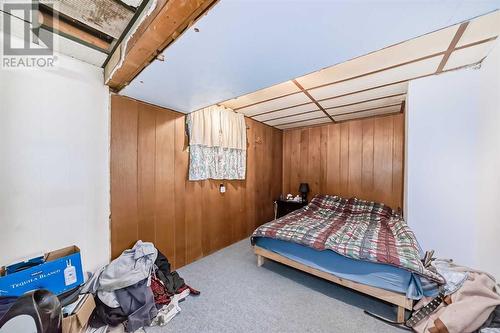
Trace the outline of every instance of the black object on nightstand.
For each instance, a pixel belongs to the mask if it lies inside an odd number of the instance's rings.
[[[307,201],[302,202],[283,200],[277,200],[275,201],[276,209],[276,218],[279,218],[290,213],[291,212],[301,208],[307,205]]]

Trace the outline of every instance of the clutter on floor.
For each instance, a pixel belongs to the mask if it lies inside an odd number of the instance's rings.
[[[95,308],[95,304],[94,297],[90,294],[81,294],[76,301],[70,304],[63,308],[62,331],[63,333],[84,332],[86,331],[88,321],[93,312]]]
[[[178,303],[190,294],[199,295],[199,292],[186,285],[183,279],[175,272],[170,272],[170,265],[167,258],[155,248],[152,243],[138,241],[132,249],[126,250],[116,259],[106,266],[96,272],[83,287],[81,292],[94,294],[96,301],[96,308],[89,322],[92,328],[115,327],[124,324],[125,332],[134,332],[140,329],[146,330],[150,325],[166,325],[180,310]]]
[[[430,264],[432,269],[445,278],[446,283],[442,288],[441,295],[436,298],[423,297],[416,305],[414,309],[415,313],[407,322],[416,332],[445,333],[477,332],[482,333],[500,332],[500,288],[493,277],[487,273],[455,264],[450,260],[435,259]]]
[[[29,331],[39,333],[124,332],[147,332],[148,327],[165,325],[180,312],[179,302],[183,301],[188,295],[200,295],[198,291],[188,286],[176,271],[171,272],[168,259],[150,243],[138,241],[132,249],[125,250],[119,257],[100,269],[83,284],[84,280],[79,248],[73,246],[55,251],[4,267],[0,271],[0,333]]]
[[[199,291],[190,287],[176,271],[172,271],[168,260],[152,243],[137,241],[133,248],[124,251],[120,256],[88,278],[84,284],[79,248],[74,246],[58,250],[1,268],[0,285],[2,294],[0,298],[0,333],[34,331],[41,333],[61,332],[66,333],[111,333],[126,332],[147,333],[151,327],[167,325],[181,310],[179,304],[190,295],[200,295]],[[487,273],[455,264],[451,260],[435,259],[430,255],[423,261],[426,268],[443,277],[446,282],[441,288],[438,297],[424,297],[415,305],[413,313],[405,324],[416,332],[445,333],[473,332],[478,333],[500,333],[500,287],[492,276]]]

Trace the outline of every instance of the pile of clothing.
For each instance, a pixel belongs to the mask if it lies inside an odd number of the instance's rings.
[[[158,251],[152,243],[139,241],[131,249],[125,250],[119,257],[96,272],[86,283],[80,293],[91,293],[95,296],[96,307],[90,321],[90,327],[99,328],[99,332],[105,332],[107,326],[114,327],[122,325],[126,332],[134,332],[142,328],[146,328],[153,325],[166,325],[180,310],[178,303],[190,294],[199,295],[199,292],[189,287],[175,271],[171,273],[169,261],[162,253]]]
[[[464,332],[485,333],[500,333],[500,287],[492,276],[488,273],[455,264],[450,260],[437,259],[431,262],[431,268],[445,278],[446,282],[442,289],[443,296],[438,307],[422,320],[412,327],[417,333],[460,333]],[[425,297],[414,306],[416,311],[432,304],[433,298]]]

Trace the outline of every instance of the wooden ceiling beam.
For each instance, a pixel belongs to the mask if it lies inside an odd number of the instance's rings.
[[[291,81],[309,98],[325,115],[329,117],[332,122],[336,122],[335,121],[329,113],[325,111],[325,110],[322,105],[320,105],[308,91],[304,89],[302,85],[296,80],[295,79]]]
[[[121,43],[126,43],[126,48],[118,47],[115,52],[119,53],[119,57],[115,57],[115,61],[108,62],[105,68],[106,78],[106,83],[112,90],[119,91],[127,85],[151,62],[167,47],[213,5],[218,1],[216,0],[160,0],[151,14],[141,23],[131,39]]]
[[[445,52],[442,60],[438,66],[436,73],[441,73],[446,65],[447,62],[452,53],[455,49],[460,39],[464,33],[469,23],[469,21],[462,23],[457,30],[448,48]]]

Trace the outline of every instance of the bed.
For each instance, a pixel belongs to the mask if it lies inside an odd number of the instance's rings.
[[[262,265],[265,258],[270,259],[380,299],[397,306],[397,322],[404,322],[405,310],[412,310],[414,301],[424,296],[436,296],[439,285],[444,282],[442,277],[424,267],[420,260],[421,250],[413,233],[399,215],[383,204],[366,201],[354,198],[346,199],[336,196],[318,195],[305,207],[261,226],[255,230],[251,238],[258,265]]]

